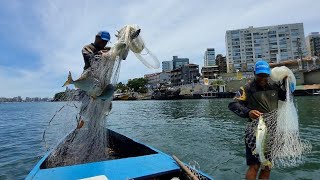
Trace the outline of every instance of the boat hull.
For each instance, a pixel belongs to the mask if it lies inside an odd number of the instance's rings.
[[[187,179],[186,175],[182,175],[179,167],[173,159],[172,157],[158,150],[138,142],[111,130],[107,130],[107,134],[110,148],[117,152],[117,157],[116,159],[80,164],[49,168],[45,166],[48,158],[53,151],[47,152],[41,160],[36,165],[29,174],[26,179],[28,180],[33,179],[79,179],[90,178],[98,176],[104,176],[107,180],[134,179],[148,179],[152,178],[163,179],[170,179],[173,177],[180,177],[180,179]],[[199,171],[196,172],[204,179],[213,179]],[[64,141],[62,141],[59,145],[63,145]]]

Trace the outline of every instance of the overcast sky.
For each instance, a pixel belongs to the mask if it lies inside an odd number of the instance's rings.
[[[111,1],[85,0],[41,0],[27,1],[10,0],[1,3],[0,12],[0,97],[26,96],[53,97],[54,93],[65,90],[60,86],[65,82],[69,69],[75,78],[81,74],[84,65],[81,50],[83,46],[92,42],[96,33],[101,30],[108,30],[112,35],[111,41],[115,42],[115,31],[127,24],[138,24],[142,30],[141,35],[145,41],[148,48],[157,56],[160,61],[171,60],[173,55],[190,58],[190,62],[203,66],[203,54],[207,47],[216,48],[216,54],[225,54],[225,34],[226,30],[246,28],[250,26],[256,27],[283,24],[304,22],[305,36],[311,32],[320,32],[320,15],[319,11],[320,1],[316,0],[262,0],[220,1],[211,0],[205,1],[167,0],[133,1],[115,0]],[[147,73],[158,72],[162,69],[154,70],[146,68],[131,52],[129,56],[122,64],[119,81],[126,81],[131,78],[141,77]]]

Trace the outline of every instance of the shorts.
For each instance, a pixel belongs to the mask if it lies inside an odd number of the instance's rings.
[[[249,148],[247,143],[245,143],[246,147],[246,161],[248,166],[258,164],[260,164],[260,160],[259,162],[258,156],[257,158],[256,156],[252,154],[251,148]]]

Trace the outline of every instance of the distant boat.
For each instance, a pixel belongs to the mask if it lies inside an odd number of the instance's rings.
[[[206,99],[221,98],[232,98],[234,97],[236,93],[230,92],[204,92],[204,95],[203,93],[202,98]]]
[[[202,97],[202,95],[200,94],[185,94],[180,96],[182,97],[180,98],[185,99],[201,99]]]
[[[128,100],[129,99],[129,95],[125,93],[122,93],[118,94],[114,94],[113,96],[113,100]]]
[[[154,148],[138,142],[118,133],[106,128],[109,147],[115,151],[117,155],[116,159],[72,165],[49,168],[46,165],[47,159],[53,151],[47,152],[41,160],[34,167],[26,178],[26,180],[39,179],[64,179],[73,180],[77,179],[88,180],[116,180],[139,179],[139,180],[150,179],[169,180],[176,177],[182,180],[190,179],[191,174],[185,173],[191,170],[195,172],[198,175],[199,179],[214,180],[200,171],[195,170],[188,166],[178,160],[175,160],[170,156]],[[56,148],[60,146],[64,146],[65,141],[62,141]],[[68,139],[67,135],[66,139]]]
[[[207,99],[217,98],[217,92],[213,91],[209,91],[211,92],[204,92],[202,96],[202,98]]]
[[[313,92],[313,95],[320,95],[320,90],[319,90],[315,92]]]

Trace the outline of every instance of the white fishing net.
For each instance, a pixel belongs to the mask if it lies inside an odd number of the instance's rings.
[[[149,68],[158,69],[160,67],[160,63],[156,56],[146,47],[143,49],[145,50],[140,52],[142,53],[134,53],[137,58],[147,67]]]
[[[120,70],[121,60],[126,59],[129,49],[138,54],[146,47],[139,34],[141,30],[136,26],[127,25],[118,32],[118,40],[110,50],[108,53],[103,53],[100,55],[95,56],[95,58],[91,60],[91,67],[85,71],[79,79],[83,79],[93,77],[98,80],[97,84],[92,85],[95,89],[90,96],[85,92],[81,90],[82,102],[80,107],[74,106],[79,113],[75,116],[76,126],[70,134],[65,139],[50,155],[45,163],[47,168],[92,162],[106,160],[114,157],[109,157],[112,150],[108,148],[108,141],[106,131],[106,119],[112,107],[111,101],[113,96],[107,99],[99,99],[100,95],[102,96],[104,92],[104,88],[111,85],[115,86],[118,80]],[[63,98],[66,100],[74,100],[74,94],[70,93],[65,93]],[[148,67],[154,67],[146,61],[143,63]],[[61,110],[61,108],[50,121],[50,123]],[[46,135],[46,130],[44,134],[44,140]],[[66,104],[73,104],[69,102]],[[155,61],[157,60],[154,56]]]
[[[199,179],[197,180],[206,180],[209,179],[198,172],[198,171],[202,171],[200,170],[200,166],[199,163],[195,161],[191,161],[191,163],[190,161],[187,167],[191,172],[193,174]]]
[[[266,143],[263,145],[265,150],[264,154],[265,158],[269,160],[272,164],[272,166],[285,167],[289,167],[296,166],[300,164],[304,163],[303,154],[310,152],[312,148],[311,142],[300,139],[299,128],[299,123],[297,111],[294,105],[292,93],[291,95],[290,90],[290,83],[295,83],[295,78],[292,72],[288,68],[284,67],[279,67],[272,70],[271,77],[274,81],[282,81],[283,77],[288,77],[286,81],[286,98],[285,102],[279,101],[279,105],[277,110],[267,113],[263,114],[263,118],[267,128]],[[258,124],[258,120],[254,120],[247,125],[246,131],[246,135],[245,140],[252,152],[256,150],[256,142],[257,144],[256,136],[258,132],[257,128]],[[255,154],[256,157],[259,158],[259,154]]]
[[[124,37],[120,39],[120,42],[126,42],[127,45],[128,43],[129,48],[135,55],[146,67],[154,69],[158,69],[160,67],[160,63],[157,57],[147,48],[145,43],[141,36],[137,36],[137,37],[133,39],[128,35],[132,34],[132,31],[139,29],[140,29],[139,26],[135,25],[127,25],[121,30],[125,31],[126,36],[122,36]],[[120,34],[123,32],[119,31],[119,35]]]
[[[289,83],[292,83],[295,87],[296,85],[296,79],[293,73],[290,69],[285,66],[280,66],[282,67],[276,67],[272,69],[270,77],[273,81],[277,82],[281,82],[286,76],[287,78]]]

